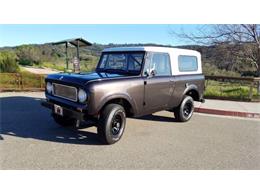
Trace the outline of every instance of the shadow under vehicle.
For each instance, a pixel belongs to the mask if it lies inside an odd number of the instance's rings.
[[[86,123],[82,124],[82,130],[76,129],[74,127],[64,128],[57,124],[49,117],[49,113],[47,109],[42,109],[41,104],[42,98],[37,98],[21,96],[17,96],[15,97],[4,97],[0,98],[1,109],[0,132],[0,140],[4,140],[4,136],[1,135],[6,135],[24,138],[29,138],[46,141],[71,144],[96,145],[102,144],[99,140],[97,135],[95,132],[85,131],[83,129],[94,125],[91,123]]]

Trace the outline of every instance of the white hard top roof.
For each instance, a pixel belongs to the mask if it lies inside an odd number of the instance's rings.
[[[201,60],[201,54],[198,52],[194,50],[183,49],[168,47],[160,47],[154,46],[156,47],[147,46],[143,47],[137,46],[139,47],[117,47],[104,49],[103,52],[117,52],[136,51],[142,51],[155,52],[168,53],[170,57],[171,61],[172,76],[173,75],[177,75],[200,74],[202,73]],[[192,56],[196,56],[198,60],[198,69],[195,71],[191,71],[181,72],[176,64],[178,64],[178,57],[182,55]]]
[[[142,51],[159,52],[168,52],[166,53],[176,52],[181,53],[179,52],[187,53],[191,53],[196,54],[200,53],[194,50],[183,49],[168,47],[150,46],[138,46],[136,47],[121,47],[107,48],[102,51],[105,52],[111,52],[128,51]]]

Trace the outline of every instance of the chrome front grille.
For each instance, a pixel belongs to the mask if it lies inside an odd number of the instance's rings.
[[[75,87],[53,83],[53,95],[59,97],[73,101],[77,101],[77,89]]]

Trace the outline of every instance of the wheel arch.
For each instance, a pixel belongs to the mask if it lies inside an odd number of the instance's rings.
[[[192,85],[187,86],[184,91],[183,96],[183,98],[186,94],[187,95],[192,97],[194,101],[200,101],[200,97],[198,87],[196,85],[192,84]]]
[[[98,112],[99,112],[107,105],[111,103],[115,103],[120,105],[124,107],[127,116],[134,116],[136,112],[136,109],[135,104],[131,98],[124,94],[118,94],[116,95],[112,95],[105,98],[100,104],[98,108]]]

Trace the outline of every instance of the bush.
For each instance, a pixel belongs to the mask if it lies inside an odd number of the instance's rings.
[[[35,74],[26,71],[22,71],[18,74],[17,73],[9,74],[11,73],[7,74],[4,73],[0,74],[0,88],[6,90],[18,90],[25,89],[23,90],[39,88],[44,88],[44,76]]]
[[[19,62],[20,65],[27,66],[32,66],[33,65],[33,61],[29,59],[21,58],[20,58],[18,62]]]
[[[238,77],[241,75],[237,72],[224,70],[225,69],[221,69],[214,65],[207,63],[206,63],[202,65],[203,72],[205,75],[216,76],[231,76]]]
[[[4,52],[0,52],[0,72],[5,72],[14,73],[19,71],[19,67],[16,60],[16,55],[14,53],[5,51]]]
[[[16,53],[18,57],[18,61],[20,65],[24,65],[31,66],[34,64],[38,64],[41,63],[42,53],[38,48],[31,45],[24,45],[17,47],[16,52]]]
[[[205,89],[204,97],[208,98],[212,97],[217,98],[219,97],[220,98],[235,99],[240,100],[247,100],[249,99],[249,95],[250,87],[248,84],[249,83],[230,82],[223,82],[211,80],[207,80],[206,83],[206,91]],[[259,99],[259,97],[257,93],[257,89],[255,88],[253,88],[253,98],[258,99]]]

